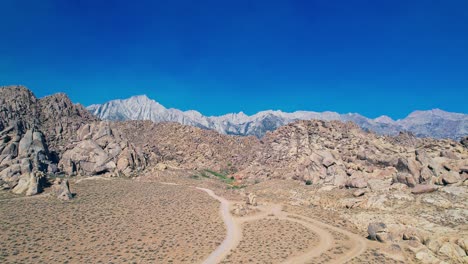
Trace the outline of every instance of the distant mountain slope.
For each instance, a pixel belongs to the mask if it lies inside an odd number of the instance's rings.
[[[140,95],[123,100],[115,100],[99,105],[92,105],[87,108],[90,112],[101,119],[110,120],[150,120],[156,122],[176,122],[186,125],[190,125],[202,128],[215,130],[223,134],[240,135],[253,135],[261,138],[268,131],[272,131],[279,127],[298,120],[306,120],[315,119],[328,121],[332,120],[349,121],[354,122],[364,129],[370,130],[380,134],[395,135],[402,131],[408,131],[419,137],[448,138],[459,139],[468,134],[468,114],[463,114],[446,112],[439,109],[424,111],[415,111],[405,118],[396,121],[387,116],[382,116],[375,119],[371,119],[355,113],[341,114],[334,112],[322,112],[298,111],[291,113],[270,110],[260,112],[251,116],[246,115],[242,112],[228,114],[221,116],[204,116],[195,110],[183,111],[171,108],[169,109],[144,95]]]

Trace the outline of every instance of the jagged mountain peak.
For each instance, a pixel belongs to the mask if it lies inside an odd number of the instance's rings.
[[[378,123],[389,124],[393,124],[395,121],[391,118],[389,116],[383,115],[381,116],[380,116],[374,119],[374,121]]]
[[[400,132],[407,131],[421,137],[427,137],[459,139],[468,134],[468,115],[448,112],[438,109],[434,109],[427,111],[414,111],[406,118],[396,121],[387,116],[383,116],[373,119],[368,118],[358,113],[341,114],[329,111],[322,112],[304,111],[298,111],[290,113],[279,110],[265,110],[252,115],[247,115],[243,112],[226,114],[219,116],[205,116],[195,110],[182,111],[171,108],[166,108],[154,100],[149,98],[145,95],[140,95],[122,100],[116,100],[100,105],[91,105],[87,109],[95,115],[103,119],[114,120],[150,120],[156,122],[177,122],[182,124],[196,126],[202,128],[215,130],[223,134],[264,136],[266,132],[298,120],[309,120],[314,119],[331,121],[333,120],[354,122],[364,129],[373,131],[379,134],[396,135]]]
[[[407,118],[429,118],[434,116],[446,118],[454,118],[465,117],[468,115],[460,113],[448,112],[438,108],[434,108],[436,109],[426,110],[421,110],[413,111],[413,112],[409,114]]]

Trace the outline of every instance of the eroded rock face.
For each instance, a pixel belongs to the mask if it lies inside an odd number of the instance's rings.
[[[24,174],[20,176],[18,182],[14,188],[12,190],[13,193],[20,194],[25,194],[26,196],[30,196],[35,195],[41,192],[43,187],[43,184],[45,180],[45,177],[43,173],[39,172],[32,172],[30,173]]]
[[[4,184],[5,188],[12,189],[14,193],[20,194],[33,195],[39,193],[42,189],[45,180],[44,175],[51,163],[47,146],[45,142],[43,134],[35,128],[25,130],[21,122],[10,122],[10,125],[0,132],[0,179]]]
[[[77,132],[78,136],[77,142],[69,145],[63,154],[58,166],[60,170],[65,172],[70,175],[80,174],[85,175],[109,174],[112,176],[131,176],[132,172],[141,171],[146,167],[147,163],[145,154],[124,138],[117,129],[112,129],[110,122],[98,122],[82,126]]]
[[[92,115],[82,106],[78,104],[73,104],[69,98],[64,93],[60,93],[42,98],[38,100],[38,109],[39,129],[43,132],[50,151],[52,152],[60,158],[65,150],[66,146],[76,139],[76,133],[79,128],[86,124],[98,121],[98,119]]]
[[[74,134],[80,125],[96,118],[91,115],[81,106],[72,104],[70,100],[63,94],[58,94],[41,99],[37,99],[32,92],[22,86],[0,87],[0,180],[4,182],[3,186],[14,190],[15,193],[24,193],[31,195],[39,193],[45,180],[44,173],[56,173],[57,163],[63,151],[63,146],[74,140]]]

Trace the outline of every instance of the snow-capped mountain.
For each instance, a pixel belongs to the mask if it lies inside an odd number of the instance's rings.
[[[307,120],[311,119],[351,121],[366,129],[382,134],[394,135],[402,131],[408,131],[420,137],[449,138],[458,139],[468,134],[468,114],[451,113],[438,109],[426,111],[415,111],[405,118],[400,120],[393,120],[387,116],[383,116],[373,119],[368,118],[355,113],[341,114],[334,112],[324,112],[298,111],[291,113],[270,110],[260,112],[250,116],[243,113],[232,113],[220,116],[204,116],[195,110],[183,111],[171,108],[167,108],[143,94],[123,100],[115,100],[99,105],[92,105],[87,108],[91,113],[104,120],[150,120],[156,122],[177,122],[182,124],[195,126],[207,129],[212,129],[224,134],[241,135],[253,135],[261,138],[267,131],[271,131],[281,126],[297,120]]]

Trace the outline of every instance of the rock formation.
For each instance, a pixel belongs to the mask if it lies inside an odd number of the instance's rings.
[[[244,170],[239,171],[239,174],[248,175],[252,178],[266,179],[271,178],[296,179],[304,181],[310,181],[314,184],[334,185],[339,187],[360,188],[366,188],[372,179],[375,188],[377,181],[386,181],[390,179],[394,183],[402,183],[412,188],[419,184],[425,184],[448,185],[461,183],[466,180],[467,174],[464,170],[467,163],[468,153],[467,149],[457,142],[449,140],[421,139],[408,134],[401,134],[396,137],[381,136],[361,130],[357,125],[351,123],[315,121],[300,121],[284,126],[273,132],[267,134],[257,148],[253,159]]]
[[[95,175],[109,173],[113,176],[129,176],[134,172],[140,172],[147,166],[146,155],[138,148],[137,148],[122,136],[118,129],[114,129],[109,122],[97,122],[84,125],[77,131],[77,141],[68,145],[58,165],[58,168],[69,175],[81,174],[82,175]]]
[[[73,198],[73,195],[70,190],[69,183],[68,179],[63,179],[57,178],[55,181],[53,186],[52,187],[53,190],[52,191],[53,195],[57,198],[61,200],[67,201]]]
[[[86,175],[91,175],[109,172],[114,175],[130,175],[133,171],[142,170],[146,165],[146,158],[137,148],[120,136],[119,132],[110,128],[108,123],[99,121],[80,105],[74,105],[65,94],[58,94],[38,99],[27,88],[20,86],[0,87],[0,183],[3,188],[12,189],[16,194],[25,193],[31,196],[41,191],[46,179],[44,174],[61,172],[73,175],[79,173]]]

